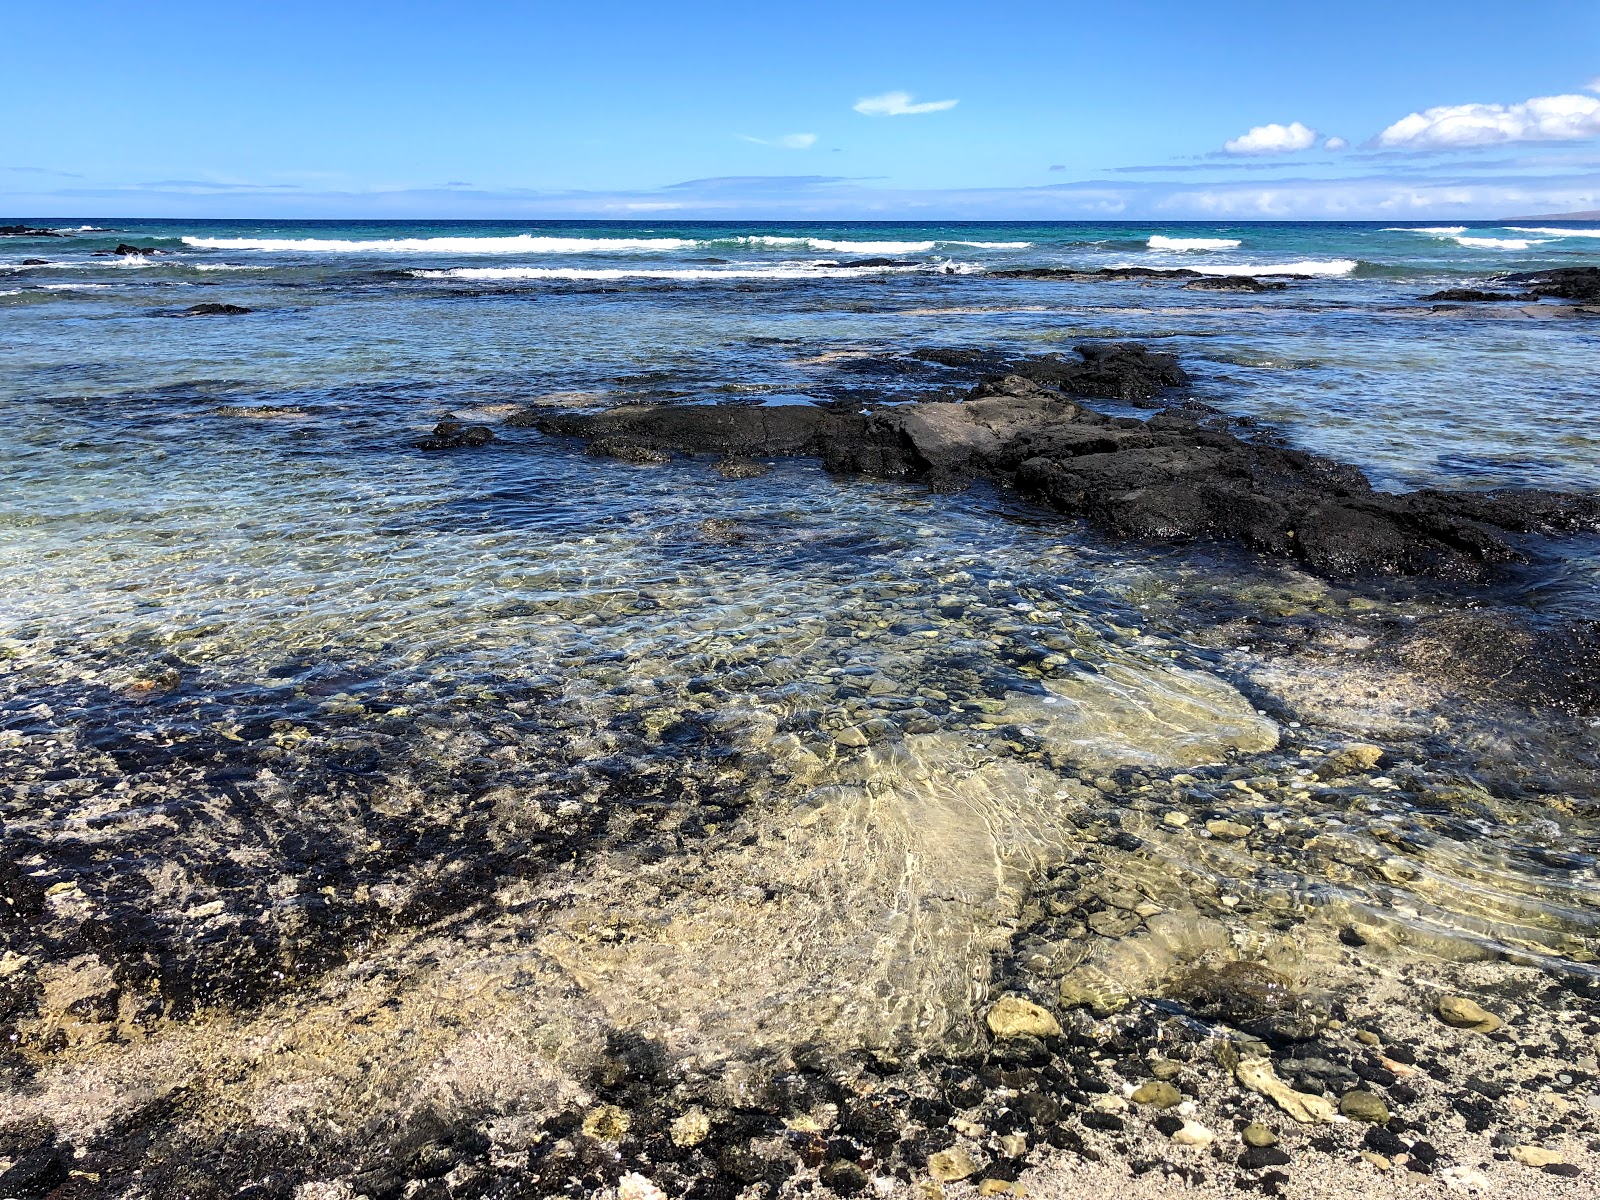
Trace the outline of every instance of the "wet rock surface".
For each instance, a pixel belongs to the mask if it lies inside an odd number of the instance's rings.
[[[1600,302],[1600,267],[1571,267],[1507,275],[1503,277],[1503,282],[1520,286],[1534,296],[1566,300],[1587,304]]]
[[[863,413],[820,407],[669,406],[624,408],[597,414],[532,412],[514,420],[546,433],[657,451],[745,456],[816,455],[834,472],[920,478],[945,487],[975,476],[998,479],[1061,512],[1116,535],[1154,541],[1230,540],[1266,554],[1294,559],[1312,571],[1336,577],[1420,576],[1462,583],[1492,582],[1529,557],[1527,536],[1593,529],[1600,521],[1600,496],[1532,491],[1380,493],[1357,469],[1300,451],[1254,442],[1202,425],[1191,412],[1171,407],[1146,421],[1106,416],[1077,402],[1075,397],[1102,397],[1143,404],[1189,382],[1175,360],[1129,343],[1079,347],[1077,360],[1053,356],[1010,363],[1008,374],[981,382],[964,402],[911,404]]]

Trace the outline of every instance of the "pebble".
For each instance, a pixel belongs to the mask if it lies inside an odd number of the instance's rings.
[[[1000,1137],[999,1142],[1002,1153],[1011,1158],[1021,1158],[1027,1154],[1028,1146],[1026,1135],[1018,1132]]]
[[[977,1191],[980,1196],[993,1196],[1013,1193],[1019,1190],[1009,1181],[987,1177],[978,1184]]]
[[[958,1147],[935,1153],[928,1158],[928,1172],[935,1180],[941,1182],[955,1182],[969,1178],[978,1171],[977,1165],[969,1153],[964,1149]]]
[[[1260,1123],[1252,1122],[1242,1132],[1242,1137],[1246,1144],[1252,1147],[1266,1147],[1276,1145],[1279,1139],[1273,1131]]]
[[[1184,813],[1177,811],[1169,811],[1163,817],[1163,822],[1174,827],[1179,828],[1185,827],[1189,822],[1189,817]]]
[[[1013,995],[1006,995],[992,1006],[987,1015],[987,1024],[994,1037],[1003,1039],[1029,1036],[1041,1038],[1060,1035],[1062,1029],[1055,1017],[1041,1006]]]
[[[1342,1115],[1350,1119],[1376,1124],[1386,1124],[1390,1118],[1390,1112],[1384,1101],[1373,1093],[1362,1090],[1354,1090],[1344,1094],[1340,1101],[1339,1110]]]
[[[1509,1154],[1516,1161],[1524,1165],[1539,1168],[1565,1162],[1565,1158],[1560,1152],[1536,1146],[1527,1145],[1512,1147]]]
[[[1202,1148],[1210,1145],[1215,1139],[1214,1133],[1206,1127],[1196,1122],[1186,1120],[1181,1127],[1171,1135],[1171,1140],[1177,1144]]]
[[[1358,1030],[1355,1035],[1356,1039],[1363,1044],[1372,1047],[1376,1047],[1381,1044],[1381,1040],[1377,1034],[1368,1030]]]
[[[839,745],[851,748],[861,748],[868,745],[868,739],[861,729],[854,727],[848,727],[833,733],[833,740]]]
[[[1182,1064],[1169,1060],[1159,1060],[1151,1063],[1151,1073],[1157,1080],[1168,1081],[1177,1077],[1182,1072]]]
[[[1468,998],[1456,996],[1445,996],[1438,1001],[1436,1012],[1440,1020],[1454,1027],[1486,1033],[1492,1032],[1503,1025],[1503,1021]]]
[[[1205,829],[1215,837],[1230,840],[1238,840],[1247,837],[1251,831],[1249,826],[1236,822],[1220,819],[1206,821]]]
[[[624,1175],[619,1182],[618,1195],[619,1200],[667,1200],[666,1195],[648,1179],[642,1175],[635,1172]]]
[[[1381,1154],[1371,1151],[1362,1151],[1360,1157],[1381,1171],[1386,1172],[1392,1169],[1392,1161]]]
[[[1161,1081],[1148,1081],[1139,1086],[1132,1094],[1130,1098],[1134,1103],[1153,1107],[1164,1110],[1178,1105],[1183,1098],[1176,1087],[1169,1083]]]

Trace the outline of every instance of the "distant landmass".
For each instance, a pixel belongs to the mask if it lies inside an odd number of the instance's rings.
[[[1588,210],[1588,211],[1532,216],[1524,216],[1503,218],[1502,222],[1521,221],[1600,221],[1600,210]]]

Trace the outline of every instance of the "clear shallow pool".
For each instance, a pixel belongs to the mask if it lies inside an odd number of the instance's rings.
[[[560,1071],[598,1029],[637,1031],[696,1061],[752,1062],[800,1039],[845,1046],[966,1045],[990,984],[1107,978],[1161,988],[1160,970],[1227,948],[1312,987],[1333,986],[1349,942],[1461,960],[1501,955],[1584,978],[1600,949],[1593,729],[1509,716],[1373,649],[1456,602],[1413,593],[1359,594],[1235,555],[1108,544],[988,488],[951,497],[896,483],[834,480],[804,461],[736,482],[697,462],[638,468],[499,423],[525,403],[888,401],[959,392],[971,379],[903,353],[935,344],[1039,352],[1101,337],[1146,339],[1180,355],[1206,401],[1369,470],[1383,486],[1597,486],[1593,411],[1600,368],[1587,321],[1518,306],[1434,312],[1416,297],[1509,266],[1591,262],[1583,238],[1496,253],[1436,235],[1342,226],[1169,229],[1243,244],[1218,250],[1151,249],[1150,231],[1065,227],[778,230],[544,228],[537,237],[674,239],[673,247],[462,246],[519,228],[126,226],[103,234],[1,246],[5,490],[0,499],[0,746],[8,776],[0,822],[34,917],[16,943],[47,979],[75,977],[52,946],[91,934],[137,1000],[83,1024],[86,1047],[156,1030],[147,1077],[182,1076],[188,1035],[160,1022],[273,1000],[345,1024],[328,972],[409,971],[406,1003],[481,1010],[487,1023],[539,1011]],[[1184,291],[1176,283],[1002,281],[987,270],[1020,264],[1324,264],[1359,263],[1258,297]],[[246,1068],[215,1046],[263,1111],[334,1113],[350,1094]],[[423,453],[414,441],[450,413],[496,425],[499,440],[476,451]],[[1582,560],[1529,585],[1546,608],[1582,611],[1589,569]],[[142,1103],[131,1083],[70,1110],[86,1128]],[[134,264],[91,255],[122,240],[172,251]],[[504,982],[462,999],[442,962]],[[35,1066],[61,1092],[72,1074],[40,1038]],[[202,300],[253,308],[240,316],[170,316]],[[291,242],[426,239],[378,250]],[[1336,759],[1356,739],[1381,757]],[[381,1031],[359,1053],[394,1056]]]

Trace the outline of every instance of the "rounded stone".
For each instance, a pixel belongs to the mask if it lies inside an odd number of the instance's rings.
[[[1385,1124],[1390,1118],[1390,1112],[1384,1101],[1373,1093],[1361,1090],[1354,1090],[1344,1094],[1341,1099],[1339,1111],[1345,1117],[1374,1124]]]
[[[990,1008],[986,1018],[989,1029],[996,1038],[1003,1039],[1028,1036],[1041,1038],[1060,1035],[1061,1027],[1055,1017],[1041,1006],[1013,995],[1003,997]]]
[[[1183,1100],[1178,1088],[1167,1082],[1157,1080],[1145,1082],[1133,1092],[1130,1098],[1134,1103],[1154,1107],[1162,1110],[1177,1106]]]
[[[969,1153],[964,1149],[958,1147],[934,1153],[928,1160],[928,1172],[937,1182],[955,1182],[969,1178],[978,1171],[978,1166]]]
[[[1488,1033],[1497,1029],[1504,1023],[1500,1018],[1484,1009],[1475,1002],[1467,998],[1458,996],[1445,996],[1437,1002],[1436,1013],[1440,1020],[1453,1027]]]
[[[1271,1129],[1259,1123],[1253,1122],[1242,1131],[1242,1138],[1247,1145],[1257,1148],[1268,1147],[1274,1145],[1278,1142],[1278,1137]]]

